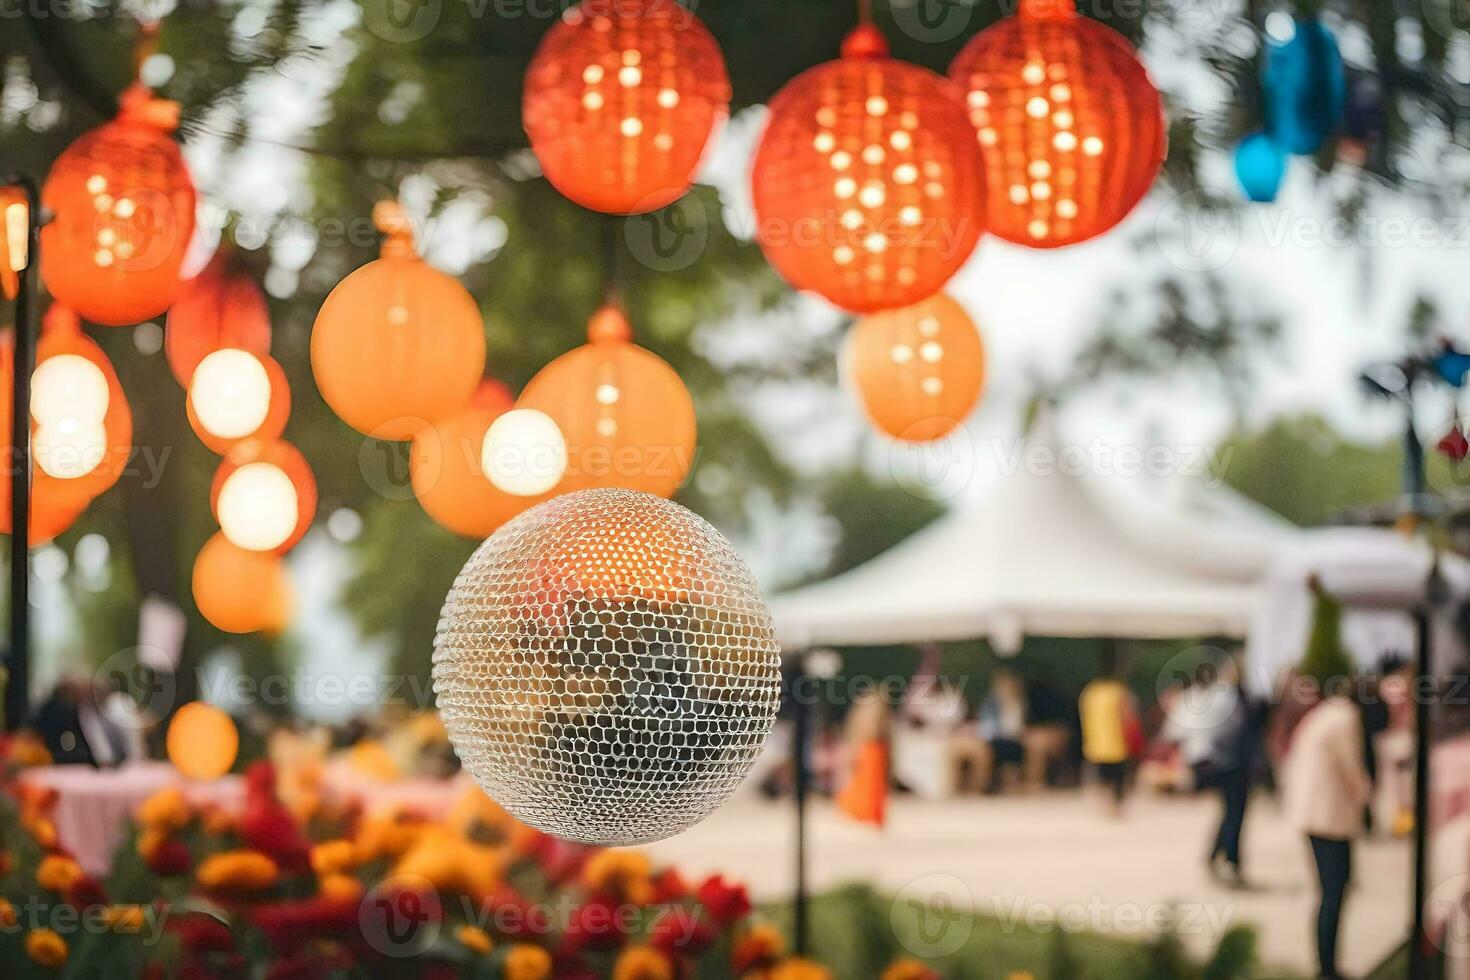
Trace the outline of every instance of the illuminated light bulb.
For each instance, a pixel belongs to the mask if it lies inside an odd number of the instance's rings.
[[[280,467],[268,462],[252,462],[241,466],[227,477],[219,492],[217,507],[221,529],[227,539],[238,547],[252,551],[273,551],[291,539],[299,520],[299,496],[291,479]]]
[[[40,424],[56,424],[68,420],[100,421],[106,414],[110,398],[107,379],[99,367],[89,359],[75,354],[59,354],[39,362],[32,376],[32,416]]]
[[[481,456],[481,468],[493,485],[504,492],[519,496],[537,496],[554,488],[566,472],[568,460],[566,442],[560,429],[549,415],[534,409],[513,409],[493,421],[484,438]]]
[[[107,433],[101,420],[85,422],[75,418],[67,418],[57,422],[45,423],[38,426],[33,438],[36,463],[47,475],[64,480],[78,479],[96,470],[107,452]]]
[[[212,352],[200,361],[190,381],[188,398],[201,427],[214,436],[225,439],[242,438],[255,432],[264,424],[270,409],[271,387],[269,375],[258,357],[244,350],[230,348]]]

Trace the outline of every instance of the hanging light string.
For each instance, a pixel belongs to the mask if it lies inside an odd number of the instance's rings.
[[[857,0],[857,9],[858,23],[861,25],[871,25],[873,22],[872,9],[872,0]]]

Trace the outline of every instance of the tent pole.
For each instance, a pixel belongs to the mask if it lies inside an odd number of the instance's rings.
[[[794,918],[794,945],[797,955],[806,955],[808,943],[807,810],[809,787],[808,745],[810,737],[810,706],[804,693],[806,673],[804,667],[799,667],[792,680],[791,701],[793,709],[793,763],[795,814],[796,822]]]
[[[1409,949],[1410,963],[1409,977],[1413,980],[1428,978],[1426,904],[1428,881],[1428,828],[1430,804],[1430,743],[1432,719],[1432,702],[1437,699],[1437,683],[1421,686],[1423,679],[1432,678],[1431,629],[1429,608],[1422,605],[1415,609],[1417,677],[1415,688],[1420,694],[1415,700],[1415,718],[1416,740],[1414,792],[1414,834],[1413,927]]]

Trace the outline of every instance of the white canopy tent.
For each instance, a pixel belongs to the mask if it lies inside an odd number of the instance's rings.
[[[1086,454],[1060,448],[1044,419],[1016,471],[1002,478],[982,502],[951,513],[866,564],[828,580],[775,597],[771,605],[777,629],[788,651],[818,646],[870,645],[987,638],[1001,650],[1014,651],[1024,636],[1158,638],[1215,635],[1244,636],[1260,599],[1260,582],[1276,553],[1300,534],[1294,527],[1222,486],[1208,486],[1204,479],[1087,476]]]

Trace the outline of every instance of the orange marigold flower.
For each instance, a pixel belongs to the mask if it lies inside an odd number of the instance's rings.
[[[611,849],[599,851],[589,858],[582,872],[582,883],[592,893],[643,905],[653,900],[654,892],[651,878],[652,868],[648,857],[640,851]]]
[[[16,911],[12,903],[4,899],[0,899],[0,928],[13,928],[17,923],[18,919]]]
[[[312,868],[319,876],[323,876],[350,871],[356,866],[355,849],[352,841],[343,839],[324,842],[316,845],[311,849],[310,860]]]
[[[634,946],[624,951],[617,961],[612,975],[614,980],[674,980],[674,972],[673,965],[663,953],[649,946]]]
[[[354,901],[360,899],[364,892],[364,885],[359,879],[349,874],[337,873],[323,875],[319,880],[319,890],[321,895],[328,898]]]
[[[140,931],[144,924],[145,916],[143,906],[135,904],[109,906],[105,911],[103,918],[106,925],[112,931],[122,933],[134,933]]]
[[[259,852],[242,850],[217,854],[208,858],[199,866],[196,877],[200,885],[210,890],[237,891],[261,891],[274,887],[279,877],[279,869],[274,860]]]
[[[52,854],[43,858],[37,867],[36,882],[41,888],[57,892],[66,892],[83,877],[84,873],[79,864],[72,858],[57,854]]]
[[[32,960],[41,966],[55,969],[66,963],[69,953],[68,946],[64,939],[54,931],[47,929],[37,929],[27,934],[24,941],[24,947],[27,954]]]
[[[769,976],[770,980],[833,980],[833,976],[825,967],[811,960],[800,958],[790,958],[775,965],[770,972]]]
[[[136,812],[137,821],[146,828],[167,831],[178,830],[188,825],[192,815],[187,800],[182,790],[175,786],[158,792],[140,804]]]
[[[733,971],[737,976],[753,970],[768,967],[785,952],[784,937],[776,928],[768,923],[757,923],[736,940],[732,956]]]
[[[504,980],[550,980],[553,962],[550,953],[540,947],[523,943],[514,945],[509,951],[503,965]]]
[[[939,974],[918,960],[905,958],[897,960],[890,964],[881,976],[881,980],[939,980]],[[1016,980],[1017,974],[1010,974],[1012,980]]]
[[[54,823],[48,818],[36,817],[24,822],[24,826],[38,845],[47,850],[53,850],[58,846],[59,838]]]
[[[485,930],[469,924],[463,924],[455,932],[455,937],[462,945],[475,952],[483,955],[491,952],[493,945],[491,938]]]

